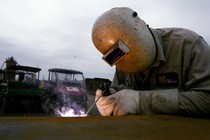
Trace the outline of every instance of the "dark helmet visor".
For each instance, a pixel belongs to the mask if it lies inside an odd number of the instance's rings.
[[[126,47],[128,46],[126,45],[120,40],[113,46],[113,48],[105,54],[102,58],[104,60],[111,66],[112,66],[118,62],[130,52],[130,48]]]

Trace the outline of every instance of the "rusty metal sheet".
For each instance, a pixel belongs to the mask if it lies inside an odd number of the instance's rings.
[[[28,139],[33,140],[37,139],[50,140],[62,140],[69,139],[67,140],[89,139],[93,140],[98,139],[103,140],[130,139],[128,140],[137,139],[200,139],[198,140],[206,139],[210,139],[210,119],[203,119],[182,117],[174,116],[156,115],[154,116],[133,116],[111,117],[92,116],[84,117],[19,117],[0,117],[0,140],[9,139],[14,140],[23,139]]]

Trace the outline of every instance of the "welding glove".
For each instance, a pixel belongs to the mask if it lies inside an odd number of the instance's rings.
[[[123,115],[136,114],[138,113],[139,99],[139,92],[134,90],[124,89],[114,94],[107,96],[103,96],[103,94],[102,90],[97,90],[96,93],[95,100],[99,99],[96,104],[99,111],[102,116],[119,116]]]
[[[178,90],[176,89],[164,90],[141,91],[137,91],[128,89],[124,89],[114,94],[104,97],[103,98],[103,94],[102,90],[97,90],[96,93],[95,100],[98,100],[96,104],[99,111],[102,116],[110,116],[135,115],[139,114],[139,115],[160,114],[177,114],[178,112]]]

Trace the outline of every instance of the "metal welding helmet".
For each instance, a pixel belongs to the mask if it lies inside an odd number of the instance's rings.
[[[151,66],[154,61],[156,53],[155,43],[153,37],[144,21],[139,18],[137,13],[129,8],[123,7],[121,8],[114,8],[104,13],[96,19],[92,29],[92,40],[96,48],[103,54],[103,58],[108,64],[112,66],[114,65],[121,70],[125,72],[131,72],[133,73],[142,72],[146,70]]]

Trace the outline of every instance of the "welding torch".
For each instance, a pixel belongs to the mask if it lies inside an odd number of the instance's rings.
[[[102,90],[102,93],[98,98],[90,107],[85,114],[86,115],[87,115],[98,101],[102,96],[103,98],[104,93],[107,92],[108,92],[106,86],[105,85],[107,84],[103,83],[105,84],[100,84],[98,89]]]

